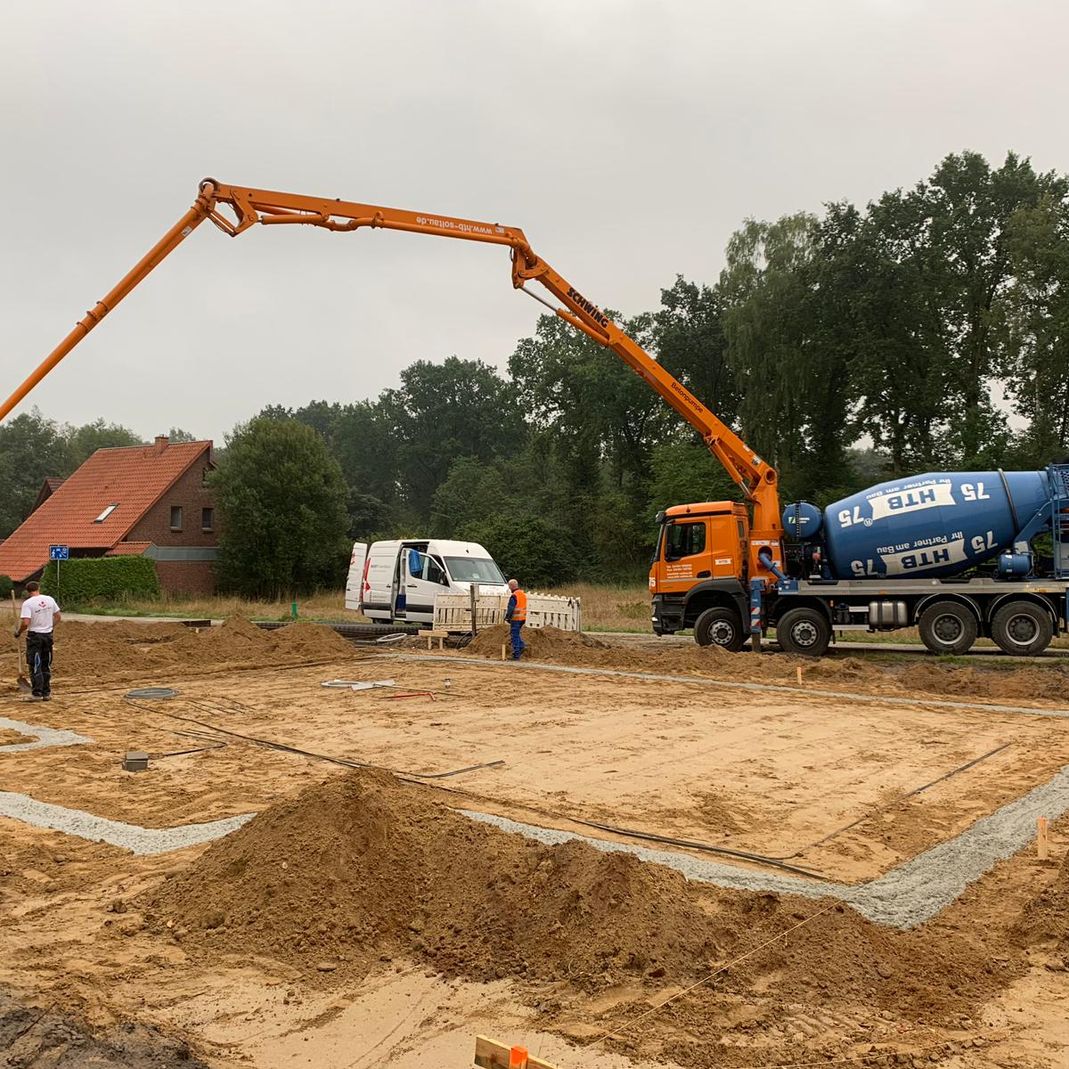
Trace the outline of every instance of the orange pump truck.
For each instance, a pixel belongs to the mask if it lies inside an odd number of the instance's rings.
[[[772,626],[784,651],[819,657],[838,630],[889,631],[916,625],[929,651],[964,654],[980,635],[990,636],[1005,653],[1027,655],[1039,654],[1069,622],[1069,460],[1032,472],[936,472],[890,480],[821,509],[804,501],[790,504],[781,516],[776,471],[588,299],[534,252],[521,229],[477,221],[228,185],[205,178],[192,207],[145,256],[84,318],[1,407],[0,421],[158,264],[206,219],[233,238],[255,225],[306,225],[340,232],[379,227],[508,247],[514,285],[623,360],[700,434],[704,442],[739,486],[747,503],[713,502],[674,506],[657,515],[660,531],[650,574],[653,631],[661,635],[693,627],[696,642],[739,651],[748,637],[759,651],[764,630]],[[538,283],[555,301],[527,287]]]
[[[695,625],[698,642],[739,649],[748,632],[758,647],[776,580],[783,578],[783,550],[777,472],[593,303],[534,252],[522,230],[514,227],[325,198],[240,187],[205,178],[200,184],[195,203],[142,259],[84,318],[0,407],[0,421],[173,250],[206,219],[233,238],[258,223],[268,226],[305,225],[340,232],[377,227],[508,247],[513,285],[545,305],[556,315],[620,357],[701,435],[704,442],[740,487],[750,507],[729,501],[676,506],[661,514],[657,556],[650,573],[654,630],[660,633]],[[528,288],[534,282],[543,287],[559,304]]]

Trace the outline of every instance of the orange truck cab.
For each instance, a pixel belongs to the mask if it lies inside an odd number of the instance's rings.
[[[749,636],[742,623],[749,618],[748,561],[750,550],[750,522],[747,508],[736,501],[718,501],[674,506],[656,514],[660,529],[649,576],[652,605],[652,624],[655,634],[662,635],[693,627],[696,639],[703,645],[711,642],[729,649],[738,649]]]

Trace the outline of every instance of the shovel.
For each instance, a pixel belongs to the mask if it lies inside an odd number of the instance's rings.
[[[17,679],[17,685],[20,692],[27,693],[32,693],[32,686],[25,674],[22,647],[22,642],[16,639],[18,653],[19,669]]]
[[[22,652],[22,646],[17,632],[15,632],[15,639],[18,653],[19,667],[17,679],[17,686],[19,691],[32,693],[32,686],[26,677],[24,667]],[[19,624],[19,617],[16,605],[14,590],[11,590],[11,597],[12,615],[16,622],[16,628]]]

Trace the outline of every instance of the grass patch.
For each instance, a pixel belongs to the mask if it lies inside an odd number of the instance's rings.
[[[253,620],[278,621],[291,619],[291,601],[247,599],[235,596],[191,596],[165,595],[157,599],[125,598],[107,602],[91,602],[77,607],[63,606],[69,610],[109,616],[192,618],[220,619],[235,615],[241,615]],[[298,618],[307,621],[342,620],[358,622],[367,620],[363,615],[346,610],[344,606],[344,590],[323,592],[297,601]]]

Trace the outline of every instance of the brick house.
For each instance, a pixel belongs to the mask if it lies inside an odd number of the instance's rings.
[[[134,554],[154,560],[161,587],[165,592],[205,594],[215,591],[213,564],[217,556],[218,526],[213,497],[206,484],[206,475],[214,468],[211,442],[172,443],[165,437],[157,437],[152,445],[99,449],[66,481],[48,480],[27,520],[0,545],[0,572],[20,583],[39,576],[47,562],[50,544],[69,545],[71,558]]]

